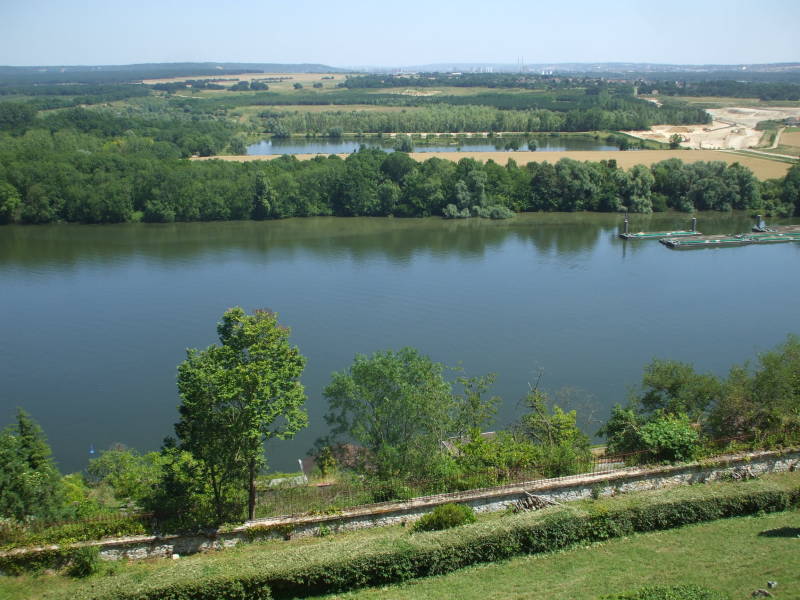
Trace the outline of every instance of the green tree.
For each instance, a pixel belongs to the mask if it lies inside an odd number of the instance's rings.
[[[371,356],[356,355],[354,363],[347,371],[333,373],[331,383],[323,390],[330,407],[324,419],[332,428],[332,435],[347,437],[361,444],[368,450],[375,469],[380,476],[394,476],[427,471],[427,462],[439,452],[440,442],[451,434],[455,404],[450,383],[444,379],[443,366],[420,354],[415,349],[406,347],[398,351],[377,352]]]
[[[683,140],[682,136],[676,132],[675,134],[671,135],[669,139],[669,145],[670,149],[678,149]]]
[[[589,437],[577,427],[577,414],[575,410],[567,412],[553,404],[551,409],[548,395],[534,388],[525,399],[529,412],[520,418],[519,429],[523,436],[534,443],[539,454],[537,461],[545,476],[552,477],[582,472],[587,468],[590,457]]]
[[[794,215],[800,215],[800,165],[796,164],[790,168],[782,182],[782,198],[785,203],[794,207]]]
[[[633,400],[640,404],[647,411],[673,415],[686,414],[693,420],[699,420],[711,403],[717,400],[722,394],[723,384],[716,376],[709,374],[697,374],[691,365],[675,361],[655,359],[645,367],[642,383],[642,394]]]
[[[222,520],[226,514],[226,493],[244,483],[248,498],[248,519],[254,517],[256,495],[255,478],[264,461],[264,442],[272,438],[287,439],[307,425],[308,419],[303,407],[306,396],[299,379],[306,363],[297,347],[289,345],[289,329],[280,325],[276,314],[262,309],[249,316],[242,308],[236,307],[226,311],[217,327],[220,345],[213,345],[204,350],[187,350],[187,359],[178,367],[178,386],[182,401],[179,409],[181,417],[175,427],[181,449],[187,450],[202,463],[202,470],[213,493],[217,519]]]
[[[251,213],[251,218],[255,220],[262,220],[272,216],[276,206],[276,194],[268,179],[267,175],[259,172],[256,176],[256,181]]]
[[[522,417],[520,422],[523,433],[538,445],[551,446],[564,444],[578,448],[589,448],[588,437],[577,427],[577,414],[575,410],[566,412],[556,405],[550,409],[548,395],[538,390],[532,390],[525,399],[529,412]]]
[[[174,446],[174,440],[168,439],[160,454],[160,470],[158,482],[143,500],[143,506],[147,511],[152,512],[162,528],[172,531],[193,530],[203,527],[214,521],[220,521],[214,501],[214,495],[209,489],[205,466],[189,452],[180,450]]]
[[[469,433],[482,430],[485,426],[493,421],[497,411],[497,407],[501,400],[499,396],[484,397],[489,388],[494,383],[496,376],[493,372],[483,376],[467,377],[463,376],[457,378],[457,383],[461,385],[463,389],[462,393],[456,396],[455,433],[462,436]]]
[[[737,436],[755,433],[772,438],[773,443],[796,443],[800,436],[800,337],[791,334],[785,342],[774,349],[759,356],[758,366],[752,374],[746,365],[733,367],[726,381],[724,392],[711,411],[709,420],[712,432],[717,437]]]
[[[91,482],[96,485],[103,483],[109,485],[118,499],[131,499],[137,502],[142,502],[151,491],[158,481],[160,469],[160,455],[155,451],[142,456],[134,449],[127,448],[123,445],[119,444],[104,451],[96,458],[90,459],[87,471]]]
[[[7,223],[13,223],[19,219],[21,204],[21,199],[15,187],[0,179],[0,224]]]
[[[58,518],[63,513],[65,498],[60,475],[51,456],[51,450],[40,427],[25,411],[18,409],[15,424],[8,427],[0,433],[0,516],[14,518],[21,521],[29,517],[44,519]]]
[[[700,446],[700,436],[686,414],[658,414],[648,418],[630,408],[626,408],[616,405],[612,410],[611,417],[599,433],[608,439],[607,452],[614,454],[630,454],[629,462],[669,462],[690,460],[694,458]]]
[[[20,102],[0,102],[0,130],[19,131],[24,129],[32,124],[36,116],[36,110],[31,104]]]

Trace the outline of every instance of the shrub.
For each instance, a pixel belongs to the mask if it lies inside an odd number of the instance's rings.
[[[142,535],[148,532],[142,518],[135,516],[110,519],[106,521],[102,520],[66,523],[45,528],[39,531],[31,531],[23,524],[0,528],[0,548],[7,547],[19,547],[58,543],[65,543],[133,535]],[[0,522],[0,527],[5,523]]]
[[[471,507],[461,504],[450,503],[436,507],[433,511],[423,516],[414,526],[414,531],[433,531],[447,529],[475,522],[476,518],[475,512]]]
[[[89,547],[79,547],[70,551],[70,562],[66,572],[69,576],[81,578],[91,575],[99,571],[100,566],[99,549],[91,546]]]
[[[618,405],[613,408],[611,417],[600,433],[608,438],[608,450],[613,453],[640,453],[631,458],[635,462],[668,462],[687,461],[696,457],[701,447],[699,434],[692,426],[686,414],[664,415],[648,420],[630,408],[624,409]]]
[[[408,486],[397,480],[384,480],[376,482],[370,493],[371,502],[377,503],[381,502],[402,501],[410,500],[415,495],[413,490]]]
[[[649,458],[655,461],[665,461],[670,462],[687,461],[694,458],[699,448],[699,434],[691,425],[685,415],[663,417],[650,422],[643,426],[639,433],[642,449],[648,450]]]
[[[678,585],[676,586],[648,586],[635,591],[627,593],[604,596],[604,600],[731,600],[728,595],[695,585]]]

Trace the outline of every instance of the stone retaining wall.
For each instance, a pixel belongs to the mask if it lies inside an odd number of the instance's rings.
[[[528,493],[558,502],[564,502],[588,498],[594,495],[606,495],[706,482],[730,477],[745,470],[754,475],[800,469],[800,449],[785,452],[769,451],[725,456],[697,463],[669,466],[631,467],[608,472],[513,484],[504,486],[417,498],[402,503],[384,503],[359,507],[327,515],[284,517],[253,520],[229,532],[209,532],[203,535],[142,536],[81,543],[76,545],[99,546],[101,557],[108,560],[166,557],[228,547],[258,539],[317,535],[322,531],[333,532],[412,522],[438,505],[453,502],[469,505],[479,512],[502,511]],[[39,548],[23,548],[0,554],[21,554],[59,547],[48,546]]]

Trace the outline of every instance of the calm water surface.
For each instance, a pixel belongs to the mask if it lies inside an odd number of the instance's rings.
[[[781,342],[789,332],[800,333],[797,298],[800,294],[800,243],[672,252],[656,242],[624,242],[616,238],[619,215],[520,215],[508,222],[321,218],[278,221],[156,225],[0,227],[0,425],[11,422],[15,406],[23,406],[43,425],[64,472],[84,467],[90,443],[100,449],[118,441],[143,450],[157,449],[177,418],[176,368],[187,347],[204,347],[215,341],[215,324],[227,307],[272,308],[293,331],[292,338],[309,360],[304,374],[311,425],[293,441],[276,443],[269,449],[272,468],[291,469],[325,430],[322,391],[332,371],[348,368],[354,355],[410,345],[449,365],[461,364],[468,374],[498,373],[493,391],[504,399],[497,425],[506,425],[520,414],[519,400],[542,372],[542,385],[560,402],[601,420],[641,377],[642,367],[654,357],[681,359],[718,374]],[[700,215],[699,228],[707,233],[747,231],[751,221],[745,216]],[[634,219],[631,230],[684,228],[689,222],[683,214]]]
[[[360,147],[373,147],[393,152],[395,140],[371,140],[333,139],[271,138],[252,145],[247,148],[247,155],[296,154],[343,154],[358,151]],[[503,152],[508,139],[498,138],[466,138],[455,144],[451,138],[441,138],[452,143],[444,141],[440,144],[414,144],[413,152],[450,152],[454,151],[475,152]],[[569,150],[602,151],[619,151],[617,146],[609,145],[602,141],[584,138],[544,136],[536,139],[536,151],[565,151]],[[529,151],[528,138],[518,140],[520,144],[519,151]]]

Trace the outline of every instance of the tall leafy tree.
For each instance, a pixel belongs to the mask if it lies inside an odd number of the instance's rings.
[[[414,472],[438,450],[439,442],[449,435],[454,404],[450,383],[445,380],[442,365],[421,354],[415,349],[406,347],[398,351],[377,352],[371,356],[357,355],[353,364],[347,371],[333,373],[331,382],[323,391],[330,404],[325,419],[331,425],[333,436],[345,436],[363,445],[370,453],[374,466],[381,476],[394,476]]]
[[[369,452],[370,467],[383,477],[430,473],[436,466],[436,459],[441,453],[441,442],[451,436],[467,434],[472,429],[479,429],[493,418],[498,397],[485,398],[484,394],[495,378],[492,374],[474,378],[460,377],[457,382],[463,387],[463,394],[454,395],[451,383],[444,378],[445,367],[409,347],[396,351],[377,352],[370,356],[357,355],[353,364],[347,371],[334,373],[324,393],[329,402],[329,410],[325,417],[332,430],[333,438],[342,437],[358,442]]]
[[[64,492],[61,482],[61,477],[51,456],[51,450],[40,426],[24,411],[19,408],[16,418],[16,423],[8,427],[0,433],[0,516],[9,517],[21,520],[31,517],[43,519],[58,518],[64,507]]]
[[[256,499],[255,477],[264,463],[264,443],[271,438],[287,439],[307,425],[308,419],[303,407],[306,397],[300,378],[306,361],[297,348],[289,343],[289,329],[278,324],[277,314],[262,310],[248,316],[242,308],[236,307],[226,311],[217,327],[220,343],[201,350],[191,349],[187,351],[187,359],[178,367],[178,386],[182,401],[179,421],[175,427],[181,446],[202,462],[202,470],[213,493],[217,518],[222,521],[233,509],[229,504],[230,493],[243,486],[248,495],[248,517],[253,519]]]

